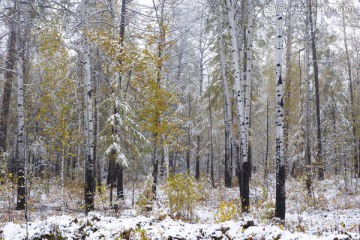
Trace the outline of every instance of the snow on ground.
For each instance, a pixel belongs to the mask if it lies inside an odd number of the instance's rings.
[[[251,211],[245,214],[241,214],[229,221],[218,223],[216,219],[221,201],[230,202],[238,202],[239,189],[235,187],[230,189],[222,187],[215,189],[205,186],[206,199],[197,206],[193,219],[187,221],[176,218],[171,218],[168,214],[167,199],[161,186],[158,190],[159,197],[151,212],[141,212],[135,207],[131,207],[132,199],[131,188],[129,184],[124,205],[120,211],[116,213],[106,208],[109,199],[97,196],[96,204],[97,208],[95,212],[85,216],[80,207],[82,203],[82,188],[69,188],[67,194],[67,204],[69,208],[64,215],[60,210],[61,200],[55,196],[57,186],[54,183],[47,193],[38,189],[33,190],[31,196],[33,208],[29,207],[29,214],[28,233],[29,239],[177,239],[257,239],[261,240],[286,239],[301,239],[305,240],[318,239],[356,239],[360,240],[360,196],[356,181],[349,184],[335,178],[331,178],[320,182],[314,181],[312,195],[308,195],[305,189],[303,180],[296,180],[289,178],[287,184],[287,210],[285,223],[272,218],[274,209],[274,181],[270,178],[268,190],[263,183],[255,177],[251,184]],[[11,240],[24,239],[26,235],[26,226],[23,219],[23,212],[6,211],[8,203],[0,197],[0,239]],[[135,202],[144,186],[138,186],[134,196]]]
[[[67,239],[140,239],[143,233],[147,238],[143,239],[247,239],[302,239],[306,240],[315,239],[360,239],[360,235],[356,233],[348,233],[344,230],[340,230],[326,233],[322,235],[313,235],[300,232],[285,230],[283,226],[272,224],[267,225],[255,223],[251,220],[241,219],[237,221],[229,221],[222,223],[197,224],[189,222],[184,222],[180,220],[174,220],[169,217],[162,220],[158,220],[152,217],[139,216],[135,217],[124,217],[120,218],[112,217],[105,217],[97,213],[92,213],[88,216],[79,218],[67,215],[51,217],[44,221],[34,222],[29,224],[29,239],[46,239],[52,236],[60,236]],[[24,239],[26,232],[24,224],[17,224],[9,223],[4,227],[3,232],[4,239]]]

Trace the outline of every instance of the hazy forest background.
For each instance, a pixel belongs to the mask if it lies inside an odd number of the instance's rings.
[[[206,239],[222,239],[282,237],[305,239],[318,236],[328,239],[354,239],[360,236],[360,106],[360,58],[359,54],[360,2],[353,0],[192,0],[1,0],[0,8],[0,239],[39,239],[52,237],[94,239],[190,239],[196,236]],[[152,222],[156,218],[156,223],[174,227],[182,220],[184,224],[195,223],[196,234],[174,235],[178,230],[158,233],[150,227]],[[78,233],[70,232],[53,217],[49,229],[33,225],[52,216],[64,216],[72,219],[69,224],[78,224]],[[125,219],[132,227],[120,225],[121,231],[106,230],[100,234],[98,230],[107,228],[111,219]],[[105,221],[95,232],[88,222]],[[139,216],[146,218],[150,225],[137,223]],[[199,223],[208,225],[204,234],[197,228]],[[85,225],[74,220],[74,216],[87,219]],[[217,225],[225,222],[230,226]]]

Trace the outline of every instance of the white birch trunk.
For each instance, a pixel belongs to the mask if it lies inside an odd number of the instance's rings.
[[[238,159],[233,129],[233,123],[231,113],[231,105],[229,87],[228,80],[226,72],[226,60],[224,48],[223,44],[223,40],[222,31],[223,31],[221,19],[221,10],[219,2],[217,5],[218,11],[217,21],[218,33],[218,40],[220,59],[221,71],[223,82],[224,91],[225,107],[225,122],[226,128],[229,128],[230,142],[233,147],[234,159]],[[230,164],[229,167],[231,167]]]
[[[90,211],[94,210],[94,194],[95,190],[94,167],[93,155],[94,151],[93,118],[92,86],[91,81],[90,56],[90,43],[88,37],[88,18],[89,14],[88,11],[87,0],[83,1],[84,6],[83,23],[84,21],[83,40],[83,74],[85,90],[85,100],[86,132],[85,131],[86,136],[87,148],[86,152],[85,177],[85,205],[86,213]]]
[[[282,59],[283,45],[282,41],[283,14],[281,10],[277,7],[276,18],[276,33],[275,37],[276,45],[276,62],[275,66],[276,88],[276,105],[275,109],[276,113],[276,205],[275,216],[283,220],[285,219],[285,172],[284,149],[284,139],[283,116],[283,109],[284,105],[283,98],[283,91],[282,68]],[[282,2],[281,0],[277,0],[276,3],[279,8]]]
[[[282,20],[283,16],[281,11],[277,11],[276,16],[277,20],[276,27],[276,64],[275,68],[276,88],[276,109],[275,107],[276,113],[276,136],[277,146],[278,150],[278,154],[280,166],[284,166],[284,156],[283,133],[283,92],[282,67],[282,52],[283,48],[282,41],[283,36],[282,35]],[[279,5],[281,1],[277,1]]]
[[[248,16],[247,37],[247,48],[246,55],[247,59],[246,64],[246,80],[245,87],[246,91],[245,100],[245,120],[244,118],[245,126],[245,134],[244,138],[245,142],[245,149],[248,149],[249,143],[249,138],[250,116],[251,96],[252,74],[252,65],[253,67],[252,60],[253,59],[252,55],[253,45],[252,47],[253,33],[253,0],[248,0]]]
[[[22,36],[21,21],[21,5],[19,1],[16,1],[17,11],[17,36],[16,40],[17,52],[17,59],[16,66],[17,74],[16,78],[17,86],[17,118],[18,122],[17,129],[17,151],[18,171],[17,188],[18,186],[17,205],[16,209],[21,210],[25,209],[26,199],[25,171],[25,164],[26,160],[25,149],[25,129],[24,106],[24,90],[23,67],[23,46],[21,36]]]
[[[237,27],[236,16],[236,0],[226,0],[228,11],[228,18],[230,26],[231,43],[232,51],[232,62],[234,70],[234,76],[236,92],[236,98],[238,114],[237,113],[239,145],[241,150],[241,156],[237,159],[237,163],[238,169],[242,164],[242,163],[247,161],[247,150],[244,143],[245,138],[245,134],[246,128],[245,130],[244,115],[244,96],[242,72],[242,58],[239,56],[242,55],[240,49],[239,51],[239,46],[242,46],[242,41],[240,36],[239,38],[239,32]]]

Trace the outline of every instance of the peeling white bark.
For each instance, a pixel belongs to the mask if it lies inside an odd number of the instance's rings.
[[[251,96],[252,74],[252,68],[253,64],[252,62],[253,58],[252,54],[253,48],[252,42],[253,44],[253,0],[248,0],[248,16],[247,37],[247,44],[246,59],[247,57],[246,66],[246,80],[245,87],[246,91],[245,100],[245,120],[244,118],[245,126],[245,149],[248,149],[249,143],[249,138],[250,116]]]
[[[230,141],[231,145],[233,146],[234,154],[234,159],[238,159],[237,154],[234,136],[233,127],[233,123],[231,113],[231,105],[229,87],[228,80],[226,72],[226,60],[223,42],[222,30],[223,31],[221,19],[221,10],[219,2],[217,5],[218,10],[217,23],[218,40],[220,59],[221,71],[223,82],[224,89],[225,109],[225,124],[227,129],[229,129]],[[230,164],[229,167],[231,167]]]
[[[275,34],[276,42],[276,64],[275,68],[276,86],[276,139],[277,157],[281,166],[284,166],[284,140],[283,119],[283,108],[284,104],[283,99],[283,90],[282,67],[282,55],[283,47],[282,38],[283,40],[282,32],[283,16],[282,11],[277,11],[276,16],[276,36]],[[277,4],[281,4],[281,1],[277,0]]]
[[[239,143],[241,150],[241,156],[237,160],[237,166],[240,167],[242,163],[247,161],[247,151],[245,143],[245,136],[246,131],[244,119],[244,90],[243,86],[244,86],[242,75],[242,65],[243,61],[241,56],[240,58],[241,52],[238,46],[242,46],[242,39],[239,35],[239,32],[237,27],[236,16],[236,0],[226,0],[228,11],[228,17],[230,28],[231,41],[232,53],[232,63],[234,70],[234,76],[236,92],[236,98],[238,114],[237,113]]]

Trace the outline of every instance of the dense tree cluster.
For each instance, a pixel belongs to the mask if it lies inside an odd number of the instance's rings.
[[[1,99],[0,132],[0,180],[10,178],[17,183],[18,192],[16,206],[20,210],[25,209],[27,180],[36,177],[42,178],[59,177],[62,199],[66,182],[71,181],[84,187],[84,207],[87,212],[94,210],[94,196],[104,185],[110,188],[110,206],[113,205],[113,187],[117,190],[116,199],[124,199],[124,183],[141,179],[152,179],[152,197],[156,199],[157,185],[174,173],[188,173],[198,180],[204,175],[209,177],[212,187],[223,184],[227,187],[239,186],[242,212],[251,209],[250,184],[252,172],[263,172],[265,187],[270,174],[276,173],[276,217],[285,219],[285,178],[305,175],[307,191],[311,195],[313,178],[323,179],[328,175],[335,175],[347,181],[360,175],[359,56],[358,22],[354,21],[359,10],[359,3],[354,1],[325,1],[202,0],[43,0],[7,1],[0,2],[0,95]]]

